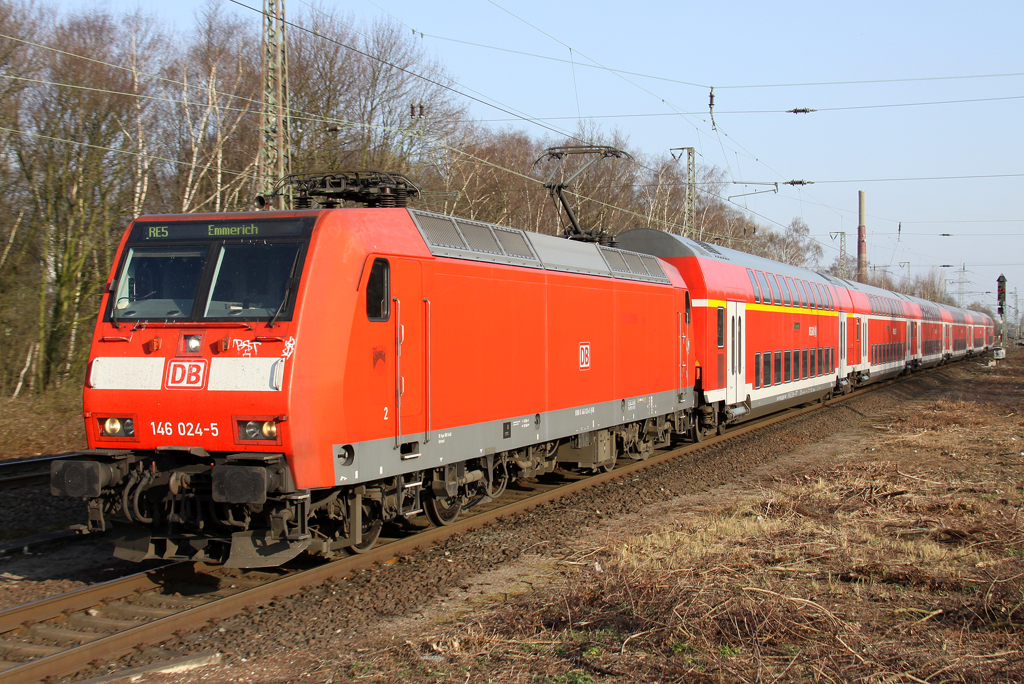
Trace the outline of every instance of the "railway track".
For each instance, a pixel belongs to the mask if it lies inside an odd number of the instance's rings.
[[[77,452],[43,456],[35,458],[0,461],[0,490],[13,488],[36,484],[45,484],[49,482],[51,463],[55,461],[78,456]]]
[[[177,563],[0,612],[0,679],[7,684],[25,684],[67,676],[98,662],[112,661],[141,647],[162,642],[173,633],[193,630],[213,620],[220,620],[252,607],[282,598],[332,578],[345,577],[376,565],[397,562],[398,558],[445,539],[590,488],[610,483],[672,460],[810,413],[822,407],[812,404],[731,429],[725,434],[664,451],[638,463],[621,458],[615,470],[590,476],[569,475],[557,482],[539,482],[508,491],[501,500],[478,506],[451,525],[440,528],[427,528],[404,537],[382,538],[376,547],[365,553],[311,566],[257,570],[238,570],[195,563]],[[828,402],[837,403],[867,394],[860,391]],[[892,385],[890,380],[867,389],[872,391]]]

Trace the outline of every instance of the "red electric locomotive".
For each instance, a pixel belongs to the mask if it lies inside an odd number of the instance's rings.
[[[295,211],[139,217],[129,226],[120,245],[95,330],[84,397],[85,421],[90,449],[85,458],[56,462],[51,479],[54,494],[88,498],[90,527],[101,530],[110,518],[117,528],[116,554],[124,559],[196,559],[243,567],[278,565],[303,551],[328,555],[342,549],[359,552],[372,546],[384,522],[425,513],[436,525],[451,523],[462,509],[499,495],[510,480],[563,468],[610,469],[620,454],[643,459],[684,423],[694,401],[686,353],[689,331],[686,287],[675,268],[646,255],[403,208],[325,209]],[[329,205],[334,180],[318,186]]]

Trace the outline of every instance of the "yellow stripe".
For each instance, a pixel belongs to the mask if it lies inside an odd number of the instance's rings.
[[[754,304],[746,303],[746,311],[763,311],[778,312],[799,313],[811,315],[836,317],[840,316],[840,312],[814,309],[805,309],[802,307],[782,306],[759,304]]]

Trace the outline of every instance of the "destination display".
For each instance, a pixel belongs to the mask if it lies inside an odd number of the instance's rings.
[[[147,242],[171,240],[220,239],[241,238],[259,238],[297,236],[305,235],[312,227],[316,217],[281,219],[251,219],[151,222],[137,222],[132,229],[130,242]]]

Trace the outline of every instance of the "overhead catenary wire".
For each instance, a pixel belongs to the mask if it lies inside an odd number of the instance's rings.
[[[1010,73],[957,75],[951,76],[916,77],[888,79],[865,79],[846,81],[824,81],[801,83],[756,84],[719,86],[720,89],[751,88],[775,88],[805,86],[817,86],[850,85],[876,83],[895,83],[933,81],[1000,78],[1024,76],[1022,72]],[[888,107],[919,106],[934,104],[951,104],[959,102],[993,101],[1005,99],[1017,99],[1023,96],[1014,96],[1005,98],[978,98],[974,100],[948,101],[925,103],[901,103],[885,105],[867,105],[848,107],[829,108],[828,111],[839,111],[847,109],[864,109]],[[548,60],[546,56],[477,43],[419,32],[420,37],[429,37],[483,48],[500,50]],[[808,195],[809,199],[815,204],[828,209],[839,215],[842,221],[844,214],[843,210],[829,205]],[[678,79],[660,79],[708,89],[706,84],[682,81]],[[618,70],[600,65],[590,65],[579,65],[594,68],[602,68],[610,72],[622,72]],[[629,72],[640,77],[659,78],[648,74],[643,74],[636,72]],[[568,46],[552,36],[534,26],[535,29],[564,45]],[[497,7],[508,13],[513,14],[496,3],[491,2]],[[387,13],[384,9],[370,0],[372,4]],[[556,58],[549,58],[555,61],[562,62],[566,61]],[[528,25],[533,26],[521,18],[515,17]],[[674,116],[674,114],[662,114],[659,116]],[[818,239],[819,244],[830,246]],[[702,132],[698,129],[698,142]],[[752,158],[761,163],[759,159],[751,155]],[[559,118],[544,118],[553,121]],[[416,34],[416,29],[409,27]]]
[[[168,101],[168,102],[187,103],[185,100],[176,100],[172,98],[153,96],[137,93],[119,93],[128,96],[145,98]],[[188,165],[188,163],[180,160],[168,159],[147,155],[156,160],[164,161],[181,165]],[[767,221],[773,224],[784,228],[784,225],[754,212],[747,210],[750,214]],[[255,100],[237,95],[229,92],[226,96],[233,98],[239,101],[255,102]],[[154,75],[148,75],[154,78],[158,78],[166,82],[175,84],[176,85],[185,85],[178,81]],[[366,125],[353,122],[341,121],[342,124],[348,126],[363,126]],[[306,120],[315,121],[324,121],[324,117],[307,117]],[[112,151],[122,153],[135,154],[124,150],[116,150],[112,148],[107,148]],[[711,196],[714,196],[723,201],[728,201],[725,199],[715,193],[707,193]],[[67,84],[53,84],[56,85],[62,85],[68,87],[76,87],[89,88],[84,86],[74,86]],[[501,168],[501,170],[512,173],[515,172],[496,165],[496,168]],[[532,121],[530,117],[523,116],[518,118],[528,121]],[[198,164],[199,167],[210,168],[211,165],[205,164]],[[203,88],[205,93],[210,92],[203,86],[196,86],[196,88]],[[379,128],[383,129],[387,127],[369,125],[369,127]],[[119,65],[114,65],[109,65],[117,68],[128,69]],[[221,108],[226,110],[235,109],[235,108],[221,106]],[[227,171],[228,173],[232,173],[238,175],[243,175],[238,172]],[[734,240],[733,236],[719,236]],[[728,202],[740,208],[744,208],[733,202]],[[243,108],[237,108],[237,111],[248,111]],[[560,134],[566,135],[569,137],[567,133],[563,131],[559,131]],[[72,55],[84,59],[89,59],[91,58],[81,57],[77,55]],[[828,206],[819,202],[818,202],[814,202],[823,206]],[[40,46],[49,49],[51,49],[50,46]],[[640,215],[630,211],[633,215],[640,216]],[[811,237],[817,242],[821,243],[821,241]],[[107,91],[105,92],[116,93],[116,91]],[[57,50],[60,52],[64,52],[64,54],[70,54],[63,51]],[[102,89],[91,89],[93,90],[102,91]],[[241,3],[236,3],[245,7],[247,7]],[[374,56],[370,55],[371,58],[378,59]],[[419,77],[418,73],[412,75]],[[101,60],[89,60],[96,62]],[[66,141],[68,142],[75,143],[75,141]],[[620,208],[614,207],[614,208],[622,210]],[[846,181],[849,182],[857,182],[855,181]],[[605,205],[610,207],[613,205]],[[535,180],[531,178],[530,180]]]
[[[891,79],[867,79],[786,83],[717,85],[720,90],[733,89],[783,88],[901,83],[1005,78],[1024,77],[1024,72],[1009,72],[1006,73],[954,75],[923,77],[910,77]],[[367,0],[375,7],[422,37],[496,51],[560,63],[569,63],[563,58],[439,35],[418,30],[402,21],[371,0]],[[593,64],[577,64],[581,67],[605,70],[611,72],[697,88],[705,90],[711,87],[710,84],[691,81]]]
[[[844,106],[840,107],[820,107],[812,111],[823,112],[844,111],[945,105],[1017,100],[1024,99],[1024,95],[923,102]],[[671,112],[650,112],[645,113],[588,115],[588,119],[663,118],[677,116]],[[717,109],[717,115],[782,114],[792,113],[791,110],[772,109],[768,110],[725,110]],[[578,117],[566,116],[538,116],[536,120],[547,121],[571,120]],[[485,119],[484,122],[498,123],[511,121],[511,119]],[[697,112],[687,112],[693,116],[697,116]]]

